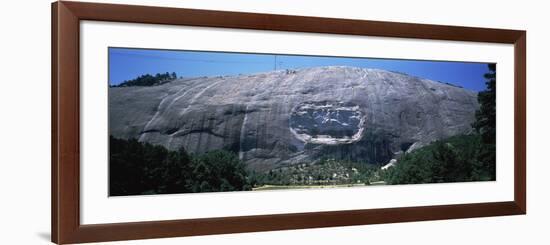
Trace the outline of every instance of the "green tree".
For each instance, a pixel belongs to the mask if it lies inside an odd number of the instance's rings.
[[[109,165],[110,195],[116,196],[121,195],[133,195],[153,193],[165,193],[167,189],[171,188],[172,183],[167,181],[166,174],[172,164],[169,157],[170,152],[161,146],[156,146],[149,144],[143,144],[134,139],[125,140],[121,139],[117,139],[111,136],[110,141],[109,157],[110,159]],[[186,164],[188,163],[182,162],[178,164]],[[181,176],[174,176],[175,179]]]
[[[193,171],[193,185],[192,189],[196,192],[223,191],[248,190],[252,189],[247,180],[247,172],[243,163],[238,158],[237,154],[222,150],[215,150],[201,155],[195,156],[191,164],[195,167]]]
[[[111,196],[154,194],[199,192],[247,190],[252,189],[245,166],[234,153],[222,150],[196,155],[189,155],[183,147],[176,151],[170,151],[161,146],[138,142],[136,139],[117,139],[111,136],[110,140],[109,165],[109,191]]]
[[[476,120],[473,125],[477,132],[481,135],[483,144],[479,150],[478,159],[480,168],[485,169],[482,171],[490,173],[490,179],[494,180],[496,177],[496,64],[488,64],[489,72],[485,74],[487,89],[478,93],[478,101],[481,107],[476,112]]]
[[[480,107],[476,112],[476,120],[473,124],[473,126],[482,137],[483,142],[487,144],[495,144],[496,134],[496,64],[488,64],[489,72],[484,75],[486,79],[486,90],[479,92],[478,96],[478,100]]]
[[[382,173],[384,179],[390,184],[408,184],[457,182],[487,180],[494,179],[494,173],[481,162],[479,160],[480,149],[483,149],[484,144],[482,143],[481,136],[477,134],[465,135],[454,136],[444,140],[434,142],[413,152],[404,154],[399,160],[397,165],[387,170]]]
[[[177,79],[177,74],[174,72],[170,73],[166,72],[167,73],[158,73],[154,75],[146,74],[139,76],[135,79],[127,80],[117,85],[113,85],[112,87],[118,87],[141,86],[154,86],[164,84],[174,80]]]

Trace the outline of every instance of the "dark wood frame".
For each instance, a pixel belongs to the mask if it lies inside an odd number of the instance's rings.
[[[51,229],[52,241],[58,244],[169,237],[310,228],[446,219],[526,214],[526,31],[434,25],[310,17],[170,8],[73,2],[62,2],[52,3],[52,134],[51,177],[52,204]],[[515,52],[515,103],[514,108],[515,114],[514,201],[504,202],[358,210],[232,217],[89,225],[80,225],[80,194],[79,190],[80,176],[80,148],[79,47],[79,24],[81,20],[87,20],[233,28],[354,35],[500,43],[513,44]]]

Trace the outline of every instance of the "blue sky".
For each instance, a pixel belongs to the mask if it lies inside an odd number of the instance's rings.
[[[342,65],[366,68],[376,68],[391,71],[396,71],[423,78],[450,83],[475,91],[485,90],[485,80],[482,75],[489,71],[486,63],[406,60],[390,59],[355,58],[312,56],[288,55],[256,54],[217,52],[161,50],[117,48],[109,48],[109,84],[114,85],[147,73],[152,74],[168,72],[176,72],[178,76],[190,77],[246,74],[285,69],[296,69],[309,67]]]

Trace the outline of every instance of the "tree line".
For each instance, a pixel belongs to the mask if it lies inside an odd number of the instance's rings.
[[[177,79],[177,74],[174,72],[170,73],[166,72],[167,73],[158,73],[154,75],[149,74],[145,74],[137,77],[137,78],[129,80],[125,80],[125,81],[117,85],[111,85],[111,87],[118,87],[141,86],[154,86],[164,84],[174,80]]]
[[[251,190],[251,186],[247,178],[248,174],[245,169],[245,165],[240,161],[235,153],[222,150],[217,150],[202,154],[188,154],[183,147],[176,151],[170,151],[162,146],[139,142],[135,139],[118,139],[110,136],[109,154],[110,158],[109,169],[109,196],[116,196],[179,193],[230,191]]]

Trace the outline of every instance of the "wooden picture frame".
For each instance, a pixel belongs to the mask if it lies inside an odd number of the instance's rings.
[[[52,4],[52,107],[51,212],[51,227],[52,241],[59,244],[200,235],[328,227],[448,219],[526,214],[526,31],[418,24],[294,16],[201,10],[59,1]],[[514,44],[514,97],[515,127],[514,178],[514,201],[504,202],[375,209],[249,216],[106,224],[82,225],[80,221],[80,158],[79,33],[79,21],[86,20],[230,28],[370,36]]]

